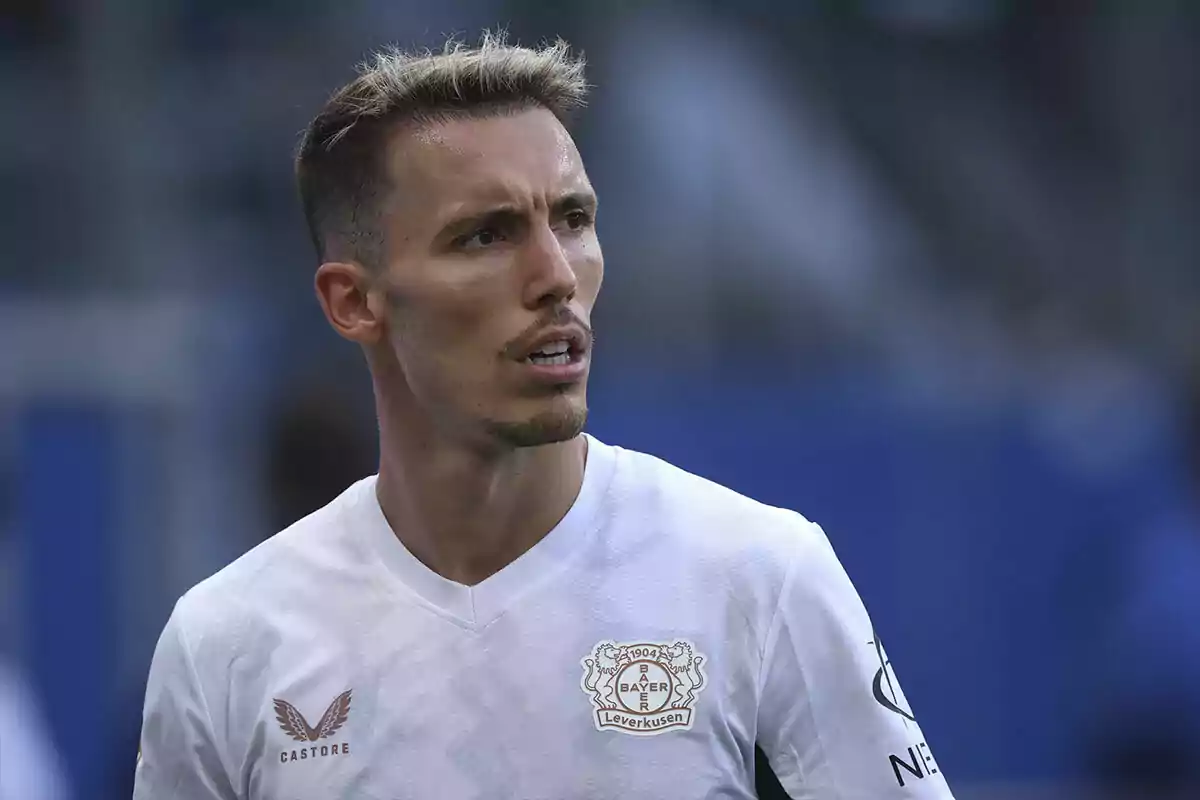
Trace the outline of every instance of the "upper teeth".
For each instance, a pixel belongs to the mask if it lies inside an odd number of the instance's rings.
[[[548,343],[539,349],[535,354],[551,356],[566,353],[569,349],[569,342],[565,340],[561,340]]]

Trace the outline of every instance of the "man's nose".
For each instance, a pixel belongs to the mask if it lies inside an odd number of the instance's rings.
[[[527,243],[528,281],[525,296],[526,305],[531,308],[540,308],[565,302],[573,298],[578,288],[577,276],[555,232],[548,226],[538,226]]]

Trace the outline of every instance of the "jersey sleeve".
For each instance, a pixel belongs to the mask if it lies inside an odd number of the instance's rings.
[[[899,687],[894,670],[874,632],[867,611],[822,530],[808,523],[800,549],[789,570],[764,644],[757,739],[781,785],[794,800],[952,800],[951,792]]]
[[[221,752],[221,745],[214,733],[208,708],[185,636],[178,606],[167,623],[156,647],[148,679],[140,745],[136,768],[133,800],[239,800],[230,783]]]

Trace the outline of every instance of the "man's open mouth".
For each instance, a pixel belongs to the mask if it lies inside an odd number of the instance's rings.
[[[563,365],[571,363],[576,360],[577,352],[570,342],[564,339],[550,342],[544,345],[536,351],[527,356],[525,360],[529,363],[546,366]]]

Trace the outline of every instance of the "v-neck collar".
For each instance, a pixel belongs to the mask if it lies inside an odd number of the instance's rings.
[[[469,629],[483,628],[503,614],[520,595],[542,584],[563,568],[583,547],[599,527],[603,507],[616,466],[616,450],[585,434],[588,446],[582,486],[574,502],[566,514],[554,528],[522,555],[480,583],[470,587],[450,580],[430,569],[407,549],[386,520],[376,496],[377,475],[363,480],[358,485],[354,516],[363,527],[384,567],[409,590],[440,614]]]

